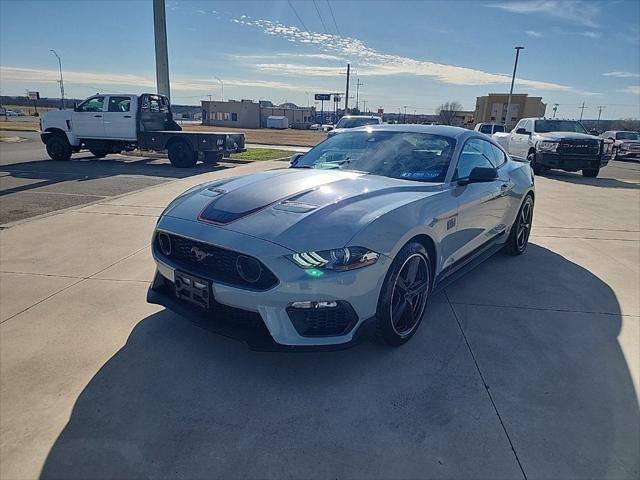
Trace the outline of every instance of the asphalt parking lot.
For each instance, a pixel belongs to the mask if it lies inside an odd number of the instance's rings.
[[[153,271],[148,245],[156,217],[171,198],[191,185],[229,172],[210,172],[156,185],[144,190],[25,222],[1,231],[0,420],[0,478],[8,478],[400,478],[639,478],[640,438],[640,165],[615,161],[597,180],[560,172],[538,177],[534,227],[528,252],[520,257],[497,255],[431,299],[422,328],[406,346],[393,350],[369,341],[345,351],[317,353],[259,353],[143,300]],[[283,165],[273,161],[236,166],[237,174]]]

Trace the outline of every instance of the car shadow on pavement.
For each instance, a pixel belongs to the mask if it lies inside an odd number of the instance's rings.
[[[93,377],[77,400],[66,425],[49,453],[40,478],[128,478],[151,477],[192,478],[372,478],[516,478],[520,473],[489,399],[489,391],[527,475],[531,477],[632,477],[638,466],[638,399],[618,340],[622,319],[616,296],[609,286],[593,274],[552,251],[532,244],[524,257],[495,256],[446,289],[450,301],[435,298],[416,337],[402,348],[391,349],[369,341],[345,351],[317,353],[259,353],[248,350],[243,344],[212,333],[164,309],[139,322],[124,345]],[[593,314],[572,311],[578,287],[605,313]],[[517,291],[521,298],[533,297],[527,308],[495,307],[501,297]],[[566,308],[543,308],[540,295],[552,295],[551,301],[569,299]],[[484,377],[480,381],[475,361]]]
[[[541,175],[548,179],[566,182],[576,184],[587,185],[605,188],[636,189],[640,189],[640,184],[631,182],[628,182],[614,178],[609,178],[601,177],[593,178],[585,177],[580,173],[565,172],[556,170],[553,170],[542,173]]]

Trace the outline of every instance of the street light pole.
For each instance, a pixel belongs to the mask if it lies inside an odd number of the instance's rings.
[[[165,0],[153,0],[153,13],[154,25],[155,47],[157,93],[170,99],[170,84],[169,75],[166,21]]]
[[[214,77],[216,80],[220,82],[221,86],[221,101],[224,101],[224,85],[222,79],[218,77]]]
[[[515,47],[516,53],[513,73],[512,77],[510,90],[508,98],[507,108],[504,125],[505,125],[505,131],[509,121],[509,112],[511,104],[513,90],[517,67],[519,55],[520,50],[522,50],[526,47],[517,46]]]
[[[64,92],[63,77],[60,57],[55,50],[51,49],[49,50],[57,57],[59,65],[60,77],[59,84],[60,82],[61,100],[61,106],[63,110],[65,107],[65,99]]]

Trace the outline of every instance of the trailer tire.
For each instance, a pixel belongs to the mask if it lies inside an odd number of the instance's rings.
[[[96,158],[102,158],[106,156],[109,152],[106,150],[93,149],[89,149],[90,153]]]
[[[186,168],[193,167],[197,161],[197,153],[193,151],[189,143],[183,140],[175,140],[168,146],[168,157],[173,166],[180,168]]]
[[[58,134],[50,135],[46,142],[46,149],[49,156],[52,160],[61,161],[66,161],[70,159],[72,154],[72,149],[70,144],[68,140],[65,136]]]
[[[204,162],[212,164],[216,164],[221,161],[224,157],[224,153],[212,152],[204,152]]]

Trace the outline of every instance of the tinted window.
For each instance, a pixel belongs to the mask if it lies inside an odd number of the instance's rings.
[[[490,134],[492,133],[492,126],[490,125],[482,125],[480,129],[480,131],[481,133]]]
[[[616,139],[625,140],[640,140],[640,134],[636,132],[618,132],[616,135]]]
[[[506,157],[504,152],[498,147],[492,144],[491,147],[493,151],[494,165],[497,168],[504,164],[506,161]]]
[[[104,96],[100,96],[98,97],[93,97],[87,100],[78,106],[78,111],[83,112],[99,112],[103,110]]]
[[[445,178],[455,144],[455,139],[438,135],[408,132],[374,131],[357,131],[344,133],[330,138],[315,147],[302,157],[296,167],[301,168],[334,169],[349,170],[402,179],[429,182],[442,182]]]
[[[130,112],[130,105],[131,101],[129,97],[114,97],[109,97],[108,112]]]
[[[558,132],[564,132],[587,133],[586,129],[582,125],[582,124],[576,121],[564,120],[536,120],[535,125],[535,131],[539,133]]]
[[[489,142],[479,139],[470,139],[465,144],[459,158],[456,170],[456,178],[464,178],[468,177],[473,168],[480,167],[484,167],[493,168],[495,163],[493,147]]]
[[[505,130],[504,126],[500,125],[494,125],[493,131],[496,132],[504,132]]]

